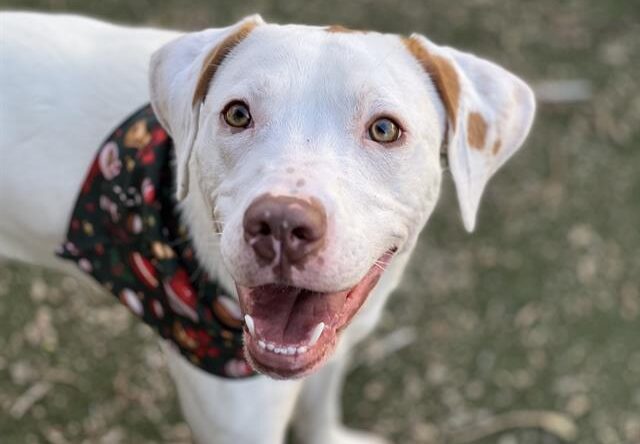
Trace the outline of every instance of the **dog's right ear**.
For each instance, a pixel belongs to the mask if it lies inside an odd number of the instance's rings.
[[[187,34],[165,45],[153,54],[150,63],[150,96],[153,109],[160,122],[173,139],[176,152],[177,198],[180,202],[188,194],[189,178],[189,164],[191,153],[197,134],[200,108],[206,97],[210,84],[216,71],[225,57],[257,26],[264,23],[260,15],[252,15],[229,27],[208,30]]]
[[[454,49],[437,45],[420,35],[415,34],[404,41],[406,47],[419,63],[428,76],[440,98],[447,114],[446,152],[457,193],[464,225],[468,231],[473,231],[482,194],[489,180],[495,173],[521,146],[531,127],[536,108],[534,95],[530,87],[522,80],[494,63]]]

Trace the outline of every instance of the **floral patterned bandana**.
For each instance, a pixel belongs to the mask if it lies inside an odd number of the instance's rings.
[[[176,346],[189,361],[203,370],[222,377],[238,378],[255,374],[244,359],[242,337],[242,317],[238,304],[214,282],[210,280],[198,262],[185,227],[181,224],[174,197],[174,179],[171,166],[174,144],[159,122],[148,104],[132,115],[106,140],[90,168],[71,216],[67,238],[57,255],[73,261],[131,310],[135,315]]]

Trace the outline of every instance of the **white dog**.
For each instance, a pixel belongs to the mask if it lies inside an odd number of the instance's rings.
[[[0,255],[85,276],[76,266],[53,255],[63,241],[77,194],[97,149],[113,128],[140,106],[151,102],[155,114],[174,141],[177,199],[202,268],[226,289],[236,289],[244,318],[245,356],[262,375],[240,380],[225,379],[203,372],[162,341],[185,416],[198,443],[282,443],[290,422],[303,443],[327,444],[382,442],[378,438],[344,429],[340,424],[339,393],[348,351],[373,329],[389,294],[397,284],[420,232],[437,202],[442,174],[441,159],[446,158],[454,179],[465,228],[473,230],[481,194],[491,176],[520,147],[528,132],[536,109],[532,92],[524,82],[491,62],[433,43],[422,35],[400,36],[327,27],[268,24],[255,15],[231,26],[192,33],[115,26],[86,18],[5,12],[0,17]]]

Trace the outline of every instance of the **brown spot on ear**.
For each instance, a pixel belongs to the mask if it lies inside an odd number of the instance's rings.
[[[501,141],[500,139],[496,139],[496,141],[495,141],[492,149],[492,153],[493,155],[497,155],[501,148]]]
[[[238,44],[247,37],[252,30],[257,26],[257,22],[247,22],[232,34],[227,37],[218,45],[214,48],[205,60],[198,80],[193,99],[194,106],[204,100],[206,97],[210,83],[217,70],[223,61]]]
[[[429,74],[444,105],[448,116],[454,129],[456,124],[460,92],[460,85],[457,73],[451,62],[443,57],[429,53],[428,50],[416,39],[412,37],[402,39],[407,48],[418,61],[425,71]]]
[[[332,25],[325,28],[325,31],[331,33],[366,33],[366,31],[350,29],[341,25]]]
[[[480,150],[484,148],[486,140],[486,136],[487,124],[482,115],[476,112],[471,112],[468,117],[467,128],[467,140],[470,146],[473,148]]]

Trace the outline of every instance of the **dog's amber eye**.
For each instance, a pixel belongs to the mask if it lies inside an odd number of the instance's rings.
[[[245,103],[238,101],[234,101],[226,106],[222,113],[224,119],[227,124],[233,127],[240,128],[246,128],[250,124],[251,120],[251,115],[248,107]]]
[[[379,143],[389,143],[397,141],[400,137],[401,131],[398,125],[391,119],[384,117],[374,121],[369,128],[369,135],[371,139]]]

